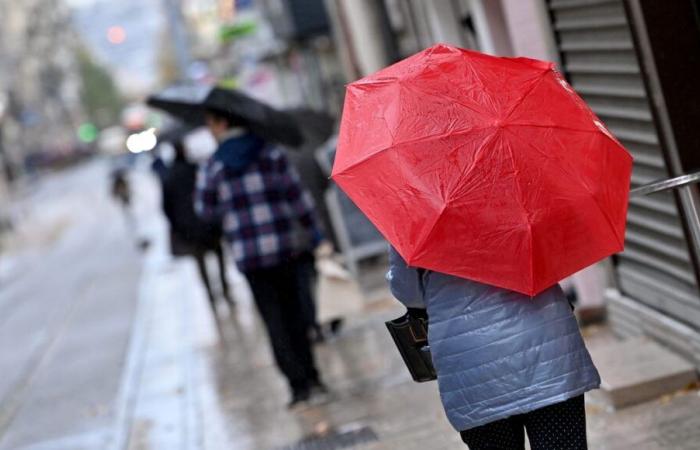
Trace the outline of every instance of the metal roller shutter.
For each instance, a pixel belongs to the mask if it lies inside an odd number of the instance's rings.
[[[636,186],[667,177],[668,173],[662,154],[624,9],[622,0],[547,0],[562,64],[561,68],[572,85],[633,155],[635,160],[632,184]],[[629,210],[625,252],[619,256],[616,268],[621,291],[626,295],[664,314],[689,324],[700,325],[700,306],[698,285],[675,199],[669,192],[631,200]]]

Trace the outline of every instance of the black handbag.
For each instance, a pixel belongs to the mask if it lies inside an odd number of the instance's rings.
[[[414,381],[419,382],[431,381],[436,379],[436,373],[433,365],[428,341],[427,326],[428,322],[425,313],[419,314],[412,312],[408,313],[396,319],[386,322],[386,326],[396,345]]]

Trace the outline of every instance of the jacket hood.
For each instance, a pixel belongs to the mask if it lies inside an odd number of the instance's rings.
[[[264,145],[264,141],[259,137],[251,132],[245,134],[228,138],[222,141],[214,154],[214,158],[224,164],[224,166],[237,173],[243,172],[247,167],[257,159]]]

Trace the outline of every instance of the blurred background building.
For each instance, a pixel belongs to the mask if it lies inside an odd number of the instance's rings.
[[[524,56],[555,61],[573,86],[635,157],[633,187],[698,169],[698,137],[691,124],[696,116],[679,97],[698,94],[693,88],[694,68],[700,56],[700,31],[697,2],[681,1],[666,10],[650,1],[624,0],[437,0],[429,2],[409,0],[325,0],[325,6],[334,42],[334,53],[341,65],[343,82],[354,80],[437,42],[443,42],[505,56]],[[649,335],[691,359],[700,367],[700,304],[697,233],[698,200],[694,194],[666,192],[631,200],[625,252],[614,258],[613,285],[606,293],[609,316],[614,331],[623,336]],[[274,27],[284,39],[307,52],[313,49],[313,41],[303,37],[306,23]],[[285,2],[288,9],[308,7],[312,2]],[[599,276],[596,283],[606,283],[606,276]],[[327,82],[330,89],[343,83]],[[670,34],[679,32],[677,44]],[[306,14],[300,16],[313,20],[314,15]]]
[[[676,2],[672,8],[664,9],[652,1],[636,0],[437,0],[429,2],[406,0],[326,0],[326,6],[331,16],[332,30],[347,81],[363,76],[436,42],[444,42],[506,56],[524,56],[555,61],[573,86],[635,158],[633,187],[698,169],[698,136],[690,124],[698,117],[678,96],[698,95],[693,80],[700,53],[700,26],[697,3],[687,0]],[[613,285],[606,292],[609,316],[614,332],[626,337],[641,335],[650,336],[688,357],[700,367],[700,314],[698,225],[697,220],[698,202],[695,193],[669,192],[630,200],[625,252],[613,258]],[[598,277],[598,283],[605,283],[605,277]]]
[[[82,315],[64,329],[52,311],[71,312],[74,300],[105,298],[106,312],[142,294],[121,292],[138,286],[142,256],[126,248],[123,232],[119,215],[108,202],[107,188],[113,169],[134,168],[135,202],[144,191],[150,206],[139,213],[153,224],[159,219],[157,184],[151,178],[152,149],[167,118],[145,107],[144,97],[179,82],[239,88],[280,108],[312,108],[339,120],[347,84],[440,41],[493,54],[551,60],[634,157],[633,187],[700,170],[700,109],[695,106],[700,98],[700,3],[694,0],[322,0],[0,0],[0,238],[0,294],[6,350],[21,349],[15,356],[41,362],[49,350],[36,346],[34,340],[39,341],[81,328]],[[700,367],[700,203],[697,186],[630,199],[625,252],[577,277],[578,313],[592,305],[606,311],[610,330],[621,337],[645,336]],[[599,434],[626,442],[634,438],[611,420],[639,422],[631,425],[669,434],[689,447],[660,444],[660,448],[691,448],[698,438],[693,402],[681,399],[692,413],[667,417],[661,403],[648,405],[650,413],[592,415]],[[353,238],[366,245],[356,253],[373,258],[377,284],[383,286],[385,241],[338,189],[331,213],[334,231],[348,246],[340,245],[348,271],[355,276]],[[396,368],[383,354],[367,372],[395,371],[388,379],[361,378],[360,386],[378,386],[387,396],[356,397],[354,389],[341,399],[371,412],[372,421],[387,420],[373,405],[402,410],[404,396]],[[178,340],[191,317],[173,307],[177,286],[190,288],[185,277],[170,285],[179,274],[152,264],[150,277],[174,288],[152,287],[163,295],[162,310],[182,315],[182,329],[173,326],[168,342],[190,358]],[[94,155],[95,165],[86,164],[43,189],[51,194],[78,179],[70,196],[31,197],[31,191],[48,178],[42,176]],[[8,357],[5,367],[16,372],[0,385],[2,407],[14,409],[15,391],[32,390],[23,378],[25,367]],[[22,242],[9,232],[11,211],[31,216],[32,209],[38,225],[29,227]],[[201,408],[188,415],[204,428],[231,431],[230,416],[218,422],[203,414],[216,408]],[[26,409],[27,436],[57,418],[50,410],[44,422],[35,419],[43,404],[29,401],[36,409]],[[92,317],[96,325],[68,340],[87,347],[106,313],[95,307]],[[52,365],[37,364],[36,372],[45,371],[47,386],[54,388],[54,368],[69,368],[60,352]],[[262,410],[251,392],[251,407],[239,406],[246,416],[275,410],[271,420],[288,420],[276,409]],[[375,349],[384,331],[378,319],[364,341],[368,348]],[[51,247],[68,223],[77,228],[65,248]],[[74,416],[81,429],[86,419],[107,412],[100,400],[87,416]],[[332,138],[324,144],[324,170],[328,173],[335,144]],[[112,366],[94,376],[119,378],[120,354]],[[3,409],[0,413],[0,436],[14,416]],[[125,142],[130,135],[149,142],[129,151]],[[159,372],[145,372],[144,379],[160,390]],[[386,426],[398,434],[412,423],[396,415],[397,427]],[[120,337],[127,341],[132,319],[124,315]],[[230,398],[212,388],[209,400],[226,404]],[[125,270],[106,265],[122,252]],[[35,281],[34,266],[42,266],[46,287]],[[64,275],[82,270],[84,285]],[[204,131],[211,148],[195,154],[203,160],[213,148],[212,138]],[[22,245],[36,241],[33,252],[22,253]],[[62,399],[49,389],[47,405]],[[236,370],[215,370],[214,380]],[[178,429],[173,423],[152,429],[157,431]],[[92,245],[103,240],[110,233],[111,246]],[[105,270],[104,278],[94,278],[98,265]],[[191,382],[184,399],[200,387]],[[232,345],[233,351],[248,352],[247,346]],[[134,320],[134,329],[153,325]],[[62,375],[77,385],[79,377]],[[14,342],[23,338],[28,351]],[[92,368],[75,372],[90,376]]]
[[[109,71],[123,94],[127,97],[136,97],[144,95],[158,86],[158,63],[160,36],[168,29],[165,27],[167,16],[162,12],[166,2],[159,0],[126,0],[118,2],[103,0],[70,0],[74,28],[79,34],[86,47],[95,60]]]
[[[13,2],[3,2],[4,27],[0,27],[0,99],[3,106],[0,116],[2,135],[2,164],[6,178],[12,180],[17,177],[26,158],[46,152],[68,152],[73,142],[73,131],[85,116],[80,94],[81,86],[80,65],[78,54],[80,48],[79,41],[72,26],[70,13],[64,2],[56,1],[27,1],[18,5]],[[56,47],[55,42],[62,42],[60,46]]]

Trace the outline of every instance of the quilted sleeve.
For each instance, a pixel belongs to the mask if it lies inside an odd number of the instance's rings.
[[[424,293],[422,282],[421,272],[417,269],[409,267],[405,261],[393,247],[389,248],[389,256],[390,268],[386,276],[389,283],[391,291],[395,298],[405,305],[408,308],[425,308]]]

